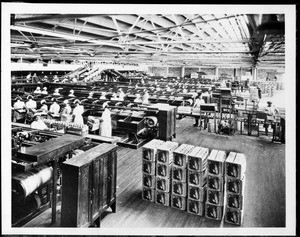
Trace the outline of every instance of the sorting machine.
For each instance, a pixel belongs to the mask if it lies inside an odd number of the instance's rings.
[[[63,134],[51,131],[37,130],[31,129],[29,125],[24,124],[12,123],[12,133],[12,226],[17,227],[22,226],[35,217],[47,209],[51,207],[51,224],[56,223],[56,203],[61,200],[63,175],[61,167],[67,160],[82,159],[84,153],[89,150],[102,145],[102,141],[93,142],[91,138],[75,135],[67,134]],[[88,223],[92,226],[92,222],[97,221],[94,219]],[[110,201],[109,205],[115,204]],[[95,155],[100,156],[99,152]],[[109,148],[115,149],[113,146]]]

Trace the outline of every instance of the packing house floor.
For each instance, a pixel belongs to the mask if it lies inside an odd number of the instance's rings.
[[[178,120],[177,135],[173,141],[215,149],[219,150],[240,152],[245,154],[247,163],[245,192],[244,199],[245,204],[244,209],[244,215],[242,227],[285,227],[286,212],[285,207],[286,203],[285,198],[285,144],[271,143],[271,137],[263,136],[257,137],[237,134],[233,136],[227,136],[201,131],[199,127],[193,127],[194,120],[191,118],[185,118],[179,121]],[[141,198],[142,182],[142,149],[135,150],[118,146],[117,187],[117,213],[111,213],[108,211],[102,218],[101,223],[101,227],[126,227],[133,228],[148,227],[152,228],[161,227],[193,228],[204,227],[235,227],[235,226],[222,222],[211,220],[182,211],[146,201]],[[58,206],[57,215],[57,221],[55,225],[51,225],[51,210],[49,209],[25,225],[25,227],[60,227],[60,206]]]

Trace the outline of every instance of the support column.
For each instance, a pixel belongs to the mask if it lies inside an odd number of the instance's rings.
[[[181,73],[181,77],[184,77],[185,73],[185,67],[183,65]]]
[[[217,81],[219,77],[219,68],[217,67],[215,67],[215,75]]]
[[[167,69],[166,75],[167,74],[166,76],[168,77],[169,75],[169,67],[168,65],[166,69]]]
[[[257,81],[257,70],[259,70],[255,67],[253,67],[252,70],[253,81]]]
[[[241,81],[242,75],[242,66],[240,69],[240,80],[238,81]]]

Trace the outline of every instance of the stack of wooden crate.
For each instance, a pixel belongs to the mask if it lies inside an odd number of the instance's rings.
[[[201,147],[195,147],[191,153],[189,153],[188,158],[187,167],[188,179],[187,202],[187,212],[193,214],[201,216],[204,214],[204,207],[206,196],[206,192],[207,170],[207,158],[209,154],[209,149]]]
[[[246,160],[244,154],[232,152],[231,151],[225,162],[225,185],[226,195],[225,218],[224,216],[225,222],[238,225],[242,224],[244,208],[244,192],[245,182]]]
[[[157,151],[157,147],[158,147],[166,142],[163,141],[155,139],[144,145],[142,149],[143,157],[143,162],[142,166],[143,174],[143,179],[142,183],[143,187],[142,192],[142,198],[149,201],[154,202],[155,192],[155,188],[156,178],[155,174],[156,170],[156,164],[155,166],[156,161]]]
[[[165,206],[170,206],[171,184],[171,178],[173,158],[173,151],[180,145],[176,142],[168,141],[163,144],[157,148],[157,157],[156,176],[156,180],[155,203],[161,204]]]
[[[187,197],[187,166],[188,156],[192,151],[195,147],[191,145],[185,144],[181,144],[173,153],[173,157],[174,159],[172,169],[172,186],[171,205],[174,209],[175,208],[186,211]]]
[[[225,165],[224,165],[226,157],[226,153],[224,151],[212,150],[208,158],[208,166],[207,189],[207,198],[205,206],[205,216],[210,219],[218,220],[222,220],[223,216],[224,202],[224,169]]]

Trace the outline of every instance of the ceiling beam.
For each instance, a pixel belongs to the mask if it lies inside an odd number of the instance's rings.
[[[102,41],[95,39],[90,39],[85,37],[72,35],[67,35],[69,34],[55,32],[43,29],[38,29],[29,27],[19,26],[11,26],[11,29],[14,30],[29,32],[43,35],[47,35],[57,37],[64,38],[62,39],[75,40],[80,41],[93,43],[99,45],[104,45],[111,46],[119,48],[123,48],[125,46],[120,45],[120,44],[107,41]]]
[[[249,40],[237,40],[226,39],[222,40],[184,40],[166,41],[148,41],[144,42],[138,41],[134,42],[126,42],[123,44],[134,45],[144,45],[163,44],[197,44],[216,43],[248,43],[251,41]]]
[[[94,16],[99,14],[51,14],[43,15],[45,14],[37,16],[31,17],[27,17],[15,18],[14,21],[16,23],[24,23],[37,22],[45,20],[62,19],[60,18],[67,19],[71,19],[78,18],[89,17]]]

